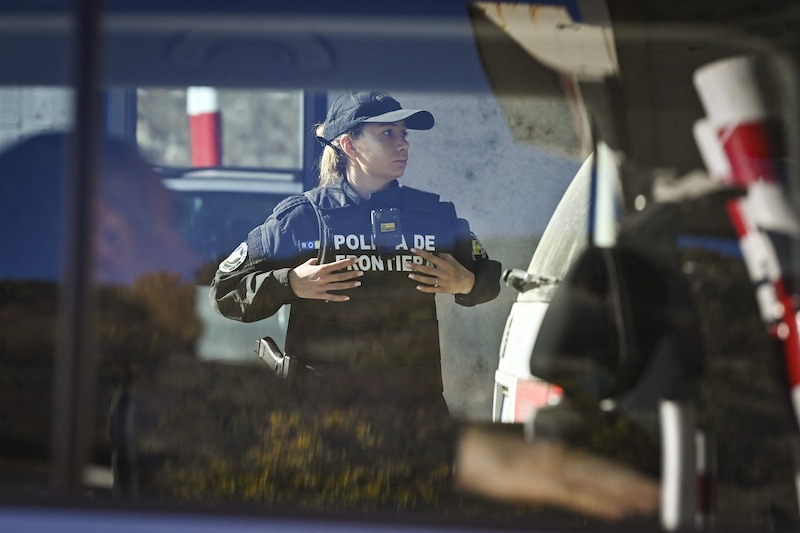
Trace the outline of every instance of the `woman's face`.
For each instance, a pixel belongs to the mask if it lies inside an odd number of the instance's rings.
[[[361,172],[381,181],[389,182],[402,176],[408,163],[409,144],[406,138],[407,132],[404,121],[392,123],[368,123],[364,125],[362,136],[353,139],[353,143],[357,152],[353,162]]]

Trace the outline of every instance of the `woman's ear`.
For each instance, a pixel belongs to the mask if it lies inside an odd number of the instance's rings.
[[[357,157],[357,150],[354,143],[354,139],[348,134],[343,134],[340,139],[340,147],[348,157],[353,158]]]

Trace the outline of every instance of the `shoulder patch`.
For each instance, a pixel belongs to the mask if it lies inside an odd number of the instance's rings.
[[[247,257],[248,247],[246,242],[242,242],[225,260],[221,262],[218,268],[220,272],[227,273],[233,272],[235,270],[244,263]]]
[[[480,258],[487,259],[488,255],[485,249],[475,234],[471,232],[472,253],[473,259],[476,260]]]

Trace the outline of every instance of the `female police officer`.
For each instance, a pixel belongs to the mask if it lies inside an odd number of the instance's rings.
[[[398,180],[404,173],[410,155],[406,129],[428,130],[435,124],[429,111],[403,109],[395,99],[382,92],[348,92],[335,99],[324,123],[318,127],[317,137],[325,146],[320,163],[320,184],[315,190],[282,201],[262,225],[252,230],[245,241],[220,265],[211,287],[211,305],[222,315],[248,323],[271,316],[284,304],[291,304],[285,350],[300,361],[296,390],[303,401],[369,406],[390,404],[397,412],[425,410],[427,417],[447,416],[447,407],[443,398],[438,327],[434,297],[440,293],[453,294],[456,302],[467,307],[494,299],[499,291],[500,263],[489,259],[466,221],[458,218],[452,203],[440,201],[438,195],[399,185]]]

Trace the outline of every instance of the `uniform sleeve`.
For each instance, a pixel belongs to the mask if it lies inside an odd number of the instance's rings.
[[[475,275],[475,284],[469,294],[455,294],[455,302],[461,305],[469,307],[490,301],[497,297],[500,291],[501,263],[490,259],[485,249],[476,236],[471,232],[468,222],[464,219],[457,219],[458,233],[455,257]]]
[[[225,317],[244,322],[252,322],[271,317],[284,305],[297,299],[289,283],[289,271],[316,254],[316,250],[301,251],[300,244],[318,239],[318,227],[312,210],[313,220],[309,220],[303,209],[297,209],[295,213],[287,215],[273,213],[264,224],[252,230],[244,241],[220,264],[210,287],[209,301],[213,309]]]

